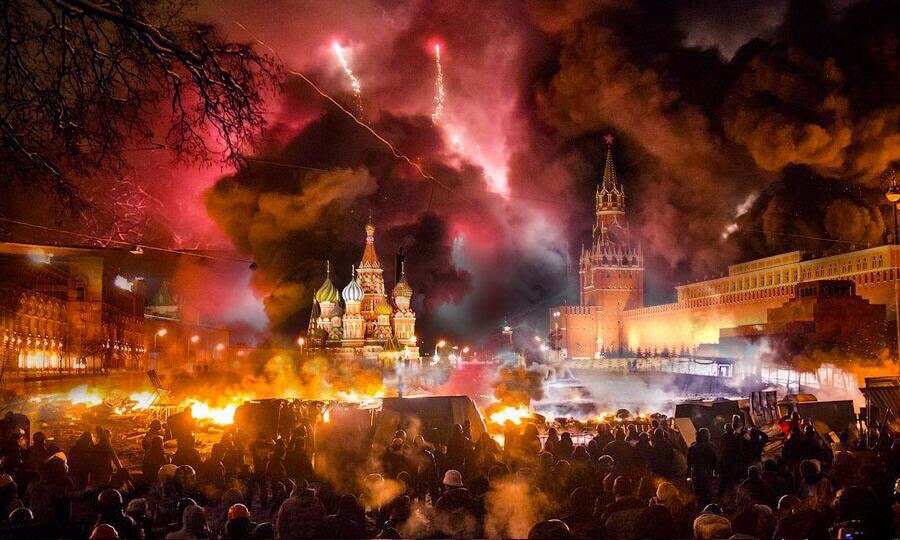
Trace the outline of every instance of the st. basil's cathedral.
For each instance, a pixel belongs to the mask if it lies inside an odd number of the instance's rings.
[[[359,267],[352,267],[350,282],[339,292],[332,280],[330,263],[326,263],[326,278],[315,293],[307,336],[310,350],[322,352],[339,359],[362,359],[386,364],[400,360],[419,358],[415,328],[416,315],[410,304],[413,292],[405,273],[405,264],[401,262],[401,274],[389,297],[386,291],[382,266],[376,252],[374,242],[375,228],[370,219],[365,228],[366,241]]]

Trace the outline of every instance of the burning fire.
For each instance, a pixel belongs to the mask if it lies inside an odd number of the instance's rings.
[[[336,392],[335,396],[337,401],[358,404],[364,406],[376,405],[379,400],[384,397],[385,393],[383,388],[373,392],[370,394],[361,393],[356,390],[351,390],[347,392],[341,391]]]
[[[134,410],[147,410],[154,403],[156,396],[153,392],[145,391],[132,393],[129,397],[129,400],[135,403],[130,407]]]
[[[522,405],[515,407],[511,406],[507,406],[489,415],[489,419],[493,424],[503,425],[507,422],[511,422],[514,424],[519,425],[525,420],[529,419],[532,415],[530,410],[526,405]]]
[[[192,398],[188,398],[181,406],[191,409],[191,416],[195,419],[202,420],[206,420],[219,425],[231,425],[234,421],[234,415],[238,407],[244,400],[234,400],[223,406],[212,406],[208,403]]]
[[[73,404],[83,404],[89,406],[95,406],[103,403],[103,399],[97,389],[88,387],[87,383],[71,389],[68,393],[65,398]]]

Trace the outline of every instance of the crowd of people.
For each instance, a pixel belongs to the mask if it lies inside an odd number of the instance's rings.
[[[266,432],[248,433],[232,427],[202,455],[190,432],[179,434],[173,454],[166,443],[172,432],[159,421],[152,422],[142,440],[142,462],[129,468],[121,463],[108,431],[101,426],[83,434],[68,450],[57,447],[40,432],[30,433],[27,418],[8,414],[0,426],[0,538],[180,539],[323,538],[490,538],[727,539],[880,539],[895,538],[900,530],[900,441],[886,428],[872,449],[858,450],[819,436],[810,420],[794,415],[777,423],[784,431],[773,437],[736,416],[720,430],[700,429],[691,445],[663,418],[640,424],[601,423],[584,445],[550,427],[543,435],[534,424],[506,424],[501,444],[484,432],[473,438],[472,426],[456,424],[438,445],[416,431],[416,424],[398,425],[388,444],[378,445],[374,433],[359,433],[354,443],[323,444],[330,428],[315,414],[297,416],[295,424],[278,436]]]

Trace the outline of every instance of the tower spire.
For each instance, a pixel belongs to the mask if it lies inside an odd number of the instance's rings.
[[[611,134],[604,135],[604,140],[607,145],[607,150],[606,159],[602,181],[602,190],[611,192],[618,191],[618,185],[615,167],[613,160],[612,149],[614,138]]]

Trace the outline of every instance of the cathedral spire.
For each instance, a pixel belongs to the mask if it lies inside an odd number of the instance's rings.
[[[374,245],[374,241],[375,227],[372,221],[372,213],[370,209],[369,219],[365,227],[366,235],[366,243],[360,264],[360,268],[381,268],[380,262],[377,256]]]

